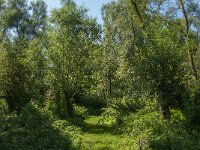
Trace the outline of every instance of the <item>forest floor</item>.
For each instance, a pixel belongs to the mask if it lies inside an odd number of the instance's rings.
[[[116,132],[115,128],[111,126],[104,124],[106,125],[102,125],[98,123],[100,118],[100,116],[96,115],[91,115],[86,119],[85,119],[83,127],[83,132],[84,132],[82,141],[81,150],[126,150],[126,143],[127,143],[125,138],[123,138],[123,136]]]

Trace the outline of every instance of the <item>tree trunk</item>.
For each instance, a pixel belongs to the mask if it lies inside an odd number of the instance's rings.
[[[67,112],[68,115],[71,119],[74,115],[74,110],[73,106],[72,99],[69,95],[70,94],[65,93],[65,98],[66,102]]]
[[[16,110],[16,103],[15,99],[10,96],[0,96],[0,99],[5,99],[8,105],[8,108],[10,112],[12,112]]]
[[[190,62],[191,68],[193,75],[194,76],[196,80],[198,80],[198,76],[196,66],[194,60],[193,51],[192,53],[189,49],[188,52]]]
[[[159,102],[160,108],[160,112],[164,120],[169,120],[170,118],[170,111],[169,106],[166,99],[164,97],[162,93],[159,95]]]
[[[109,96],[111,96],[112,92],[112,80],[110,76],[109,78]]]

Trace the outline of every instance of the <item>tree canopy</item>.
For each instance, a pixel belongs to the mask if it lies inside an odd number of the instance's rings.
[[[200,73],[200,42],[200,5],[198,0],[117,0],[104,4],[101,9],[103,24],[99,24],[96,19],[89,16],[87,7],[79,6],[74,0],[61,0],[61,7],[52,10],[50,14],[47,13],[47,4],[42,0],[34,0],[30,2],[26,0],[0,0],[0,123],[0,149],[72,149],[144,149],[175,149],[179,150],[200,149],[200,99],[199,77]],[[90,144],[92,138],[101,138],[112,138],[116,140],[106,141],[103,146],[97,147],[99,140],[94,145]],[[110,146],[108,142],[117,142]],[[87,146],[88,137],[91,140]],[[99,133],[104,133],[98,137]]]

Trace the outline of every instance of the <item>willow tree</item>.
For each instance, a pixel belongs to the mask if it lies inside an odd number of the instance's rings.
[[[102,59],[102,63],[103,69],[101,70],[102,74],[102,79],[104,87],[105,95],[107,98],[112,97],[122,97],[127,94],[132,96],[134,81],[130,74],[131,74],[131,70],[128,66],[127,59],[129,56],[130,49],[132,45],[134,38],[134,33],[133,26],[130,13],[129,12],[130,10],[127,4],[127,0],[121,0],[105,4],[102,8],[102,12],[104,23],[103,46],[103,50],[104,54]]]
[[[134,45],[134,54],[133,60],[129,60],[134,64],[135,72],[140,80],[141,79],[146,82],[149,87],[150,85],[150,91],[157,94],[160,103],[163,116],[166,119],[170,117],[170,107],[176,107],[183,108],[184,102],[184,97],[186,97],[186,89],[184,84],[186,79],[187,74],[192,71],[192,74],[197,80],[198,76],[197,71],[194,59],[194,54],[192,51],[191,47],[194,47],[192,37],[191,35],[195,32],[191,30],[192,23],[189,23],[189,14],[186,14],[186,4],[188,9],[193,3],[193,6],[197,6],[194,1],[189,3],[189,1],[185,4],[181,1],[176,1],[180,3],[176,3],[175,1],[165,0],[163,1],[159,0],[153,1],[149,0],[141,1],[130,0],[128,1],[132,16],[132,21],[134,25],[135,30],[139,31],[141,36],[137,36],[141,39],[136,38]],[[187,57],[187,52],[189,55],[191,67],[191,71],[187,71],[186,63]],[[181,10],[184,15],[180,15]],[[191,18],[195,16],[191,14]]]
[[[62,6],[60,9],[54,10],[51,19],[51,29],[49,32],[49,46],[48,50],[49,66],[49,77],[51,90],[53,90],[55,94],[56,98],[56,103],[60,110],[59,112],[62,117],[68,116],[71,117],[73,116],[73,111],[72,98],[77,97],[79,98],[80,95],[87,90],[92,81],[92,60],[91,60],[95,45],[98,45],[99,33],[99,27],[94,19],[89,18],[86,14],[87,10],[81,7],[77,6],[74,2],[70,1],[64,1]]]
[[[44,5],[45,6],[43,2],[38,0],[39,1],[35,2],[39,4],[32,3],[30,7],[26,0],[11,0],[7,1],[1,1],[1,10],[0,14],[1,22],[0,20],[1,36],[1,42],[2,48],[6,54],[6,58],[7,64],[6,66],[7,70],[7,76],[3,79],[7,81],[4,87],[4,96],[7,100],[11,111],[16,109],[30,100],[32,96],[29,86],[31,84],[29,80],[31,75],[31,70],[26,63],[30,61],[27,58],[27,53],[29,45],[29,42],[33,40],[38,34],[39,26],[43,26],[44,23],[42,22],[43,18],[36,18],[35,16],[39,17],[46,14]],[[43,3],[42,7],[33,6],[35,5],[42,6],[38,3]],[[32,14],[30,11],[31,8]],[[43,9],[42,11],[39,9]]]

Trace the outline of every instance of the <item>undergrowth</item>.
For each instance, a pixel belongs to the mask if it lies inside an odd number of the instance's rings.
[[[105,110],[101,117],[101,123],[105,123],[114,125],[118,130],[118,132],[122,134],[126,140],[126,149],[131,150],[139,149],[166,150],[200,150],[200,140],[199,133],[194,130],[190,131],[190,130],[186,128],[187,121],[186,116],[181,110],[177,109],[170,109],[171,115],[170,120],[164,120],[161,114],[158,103],[156,99],[146,99],[145,104],[142,102],[143,108],[138,108],[131,112],[126,113],[128,108],[123,109],[119,109],[113,104],[108,107],[103,110]],[[119,105],[125,105],[123,103]],[[132,105],[128,107],[133,107]],[[120,103],[120,101],[117,102]]]
[[[73,125],[67,120],[61,120],[53,116],[51,111],[41,107],[37,103],[31,102],[24,107],[19,114],[10,114],[8,111],[8,106],[4,100],[0,100],[0,105],[1,109],[0,113],[0,149],[7,150],[36,150],[70,150],[75,149],[80,146],[82,132],[79,128]]]

